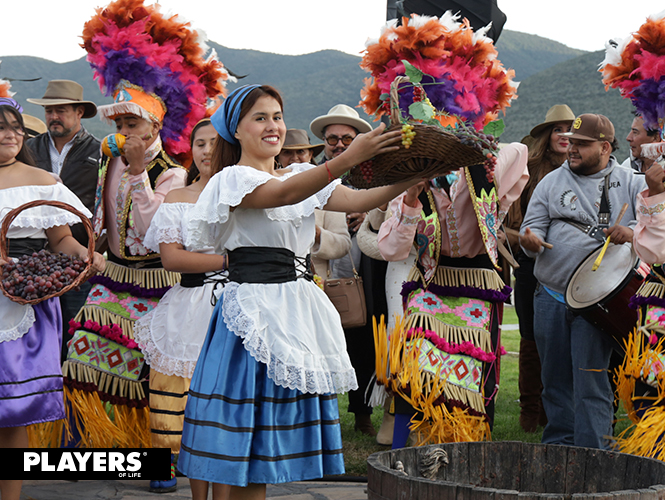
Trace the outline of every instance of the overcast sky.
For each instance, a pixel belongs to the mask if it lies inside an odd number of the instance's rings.
[[[377,38],[385,21],[386,0],[335,0],[331,1],[309,0],[216,0],[161,0],[162,12],[182,15],[194,28],[203,30],[211,41],[230,48],[241,48],[293,55],[313,52],[324,49],[334,49],[357,55],[361,53],[368,38]],[[648,15],[660,13],[665,7],[663,0],[606,0],[602,2],[594,0],[498,0],[498,5],[508,18],[504,29],[534,34],[560,42],[570,47],[591,51],[602,50],[606,39],[618,36],[624,37],[638,29]],[[85,56],[84,50],[78,46],[83,25],[94,13],[95,7],[107,4],[96,0],[68,0],[61,2],[50,0],[3,0],[2,12],[3,24],[0,34],[0,56],[27,55],[40,57],[58,62],[66,62]]]

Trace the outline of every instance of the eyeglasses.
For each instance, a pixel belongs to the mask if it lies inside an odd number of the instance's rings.
[[[352,143],[355,137],[349,135],[345,135],[340,137],[332,135],[325,137],[326,143],[331,146],[335,146],[340,140],[344,146],[348,146]]]

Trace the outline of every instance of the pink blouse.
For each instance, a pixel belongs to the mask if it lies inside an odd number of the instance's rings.
[[[633,245],[639,257],[648,264],[665,263],[665,192],[649,197],[648,190],[645,190],[638,195],[636,208],[637,218],[637,224],[634,229]]]
[[[453,257],[474,257],[486,251],[484,246],[467,183],[460,177],[450,188],[450,198],[444,189],[431,188],[440,219],[442,230],[441,254]],[[378,242],[379,251],[386,261],[399,261],[406,259],[413,244],[422,206],[419,201],[416,207],[410,207],[404,204],[405,192],[390,203],[392,217],[382,224],[379,231]],[[527,166],[528,149],[524,144],[512,143],[502,147],[499,153],[495,176],[499,200],[499,215],[502,220],[513,202],[518,199],[529,178]],[[458,170],[458,177],[463,173]]]
[[[128,168],[119,157],[111,160],[108,169],[104,196],[105,210],[105,225],[107,233],[109,248],[114,254],[121,255],[119,250],[120,246],[119,228],[122,220],[122,211],[128,196],[132,196],[132,216],[141,241],[144,238],[153,217],[169,190],[185,187],[187,172],[181,168],[171,168],[166,171],[158,178],[155,190],[151,189],[149,178],[145,169],[140,175],[129,175]]]

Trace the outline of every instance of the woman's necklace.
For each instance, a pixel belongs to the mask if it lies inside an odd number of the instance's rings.
[[[14,161],[9,163],[4,164],[0,164],[0,168],[10,166],[18,162],[17,158],[16,160],[15,158]]]

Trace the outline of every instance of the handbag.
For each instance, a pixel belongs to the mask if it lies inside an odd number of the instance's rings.
[[[354,328],[364,326],[367,321],[367,313],[363,283],[362,279],[357,272],[350,251],[348,254],[352,264],[353,270],[353,277],[335,279],[326,279],[323,283],[323,290],[329,298],[331,302],[338,312],[340,317],[343,328]]]

